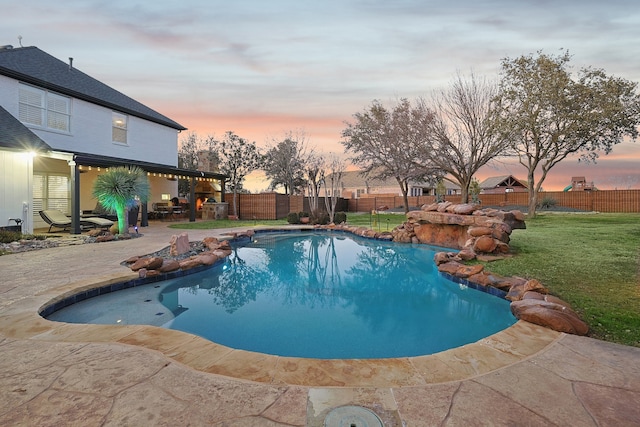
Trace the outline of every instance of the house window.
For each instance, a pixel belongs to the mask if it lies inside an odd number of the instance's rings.
[[[70,214],[70,208],[71,204],[70,197],[70,184],[68,176],[42,173],[34,173],[33,190],[33,213],[34,217],[39,217],[38,211],[49,209],[56,209],[61,211],[66,214]]]
[[[19,87],[19,119],[24,123],[57,131],[70,132],[70,120],[71,102],[70,98],[51,92],[22,84]]]
[[[121,113],[113,112],[112,115],[112,141],[115,142],[125,144],[127,143],[127,116]]]

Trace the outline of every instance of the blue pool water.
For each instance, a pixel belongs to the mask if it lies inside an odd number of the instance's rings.
[[[235,247],[233,253],[222,265],[188,276],[127,289],[83,301],[51,314],[47,319],[75,323],[126,324],[148,324],[189,332],[230,347],[276,355],[313,358],[384,358],[426,355],[474,342],[512,325],[516,320],[510,313],[508,301],[455,283],[439,275],[432,259],[437,248],[421,245],[399,244],[359,238],[341,233],[313,232],[309,233],[257,233],[252,241]]]

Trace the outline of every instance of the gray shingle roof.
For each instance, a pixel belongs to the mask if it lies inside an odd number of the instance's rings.
[[[81,71],[35,47],[22,47],[0,49],[0,74],[28,83],[51,90],[138,117],[179,130],[185,130],[185,127],[122,93],[91,77]]]
[[[519,186],[527,188],[525,181],[520,180],[516,178],[511,175],[505,175],[503,176],[489,177],[484,180],[480,183],[480,189],[490,189],[495,188],[501,186]]]
[[[43,151],[48,151],[52,148],[41,139],[7,111],[0,106],[0,146],[12,149]]]

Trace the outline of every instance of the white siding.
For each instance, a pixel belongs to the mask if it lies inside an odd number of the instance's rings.
[[[178,130],[129,115],[127,126],[127,144],[120,144],[112,142],[112,114],[113,110],[80,100],[71,98],[71,117],[70,132],[58,132],[27,126],[55,150],[94,154],[173,166],[177,166],[178,138]],[[0,75],[0,105],[15,117],[18,117],[18,81]]]
[[[59,133],[36,129],[32,130],[54,149],[66,151],[86,153],[168,165],[177,166],[177,130],[132,116],[128,116],[127,131],[127,144],[116,143],[112,141],[112,110],[80,100],[74,99],[72,104],[71,134]]]
[[[15,225],[15,222],[9,220],[9,218],[19,218],[23,220],[23,232],[33,232],[33,227],[30,204],[32,191],[32,159],[28,154],[8,151],[0,150],[0,225],[4,226],[9,225]]]

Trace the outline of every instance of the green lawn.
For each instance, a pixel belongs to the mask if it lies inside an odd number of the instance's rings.
[[[594,338],[640,347],[640,214],[569,214],[541,213],[535,219],[526,220],[527,230],[513,230],[510,244],[514,256],[486,264],[487,270],[506,276],[516,276],[538,279],[555,295],[568,302],[591,327],[591,334]],[[347,213],[347,220],[349,224],[374,228],[381,231],[390,230],[404,221],[405,215],[393,214]],[[286,221],[235,221],[217,220],[215,221],[177,224],[173,228],[205,228],[248,227],[256,225],[287,225]]]
[[[553,214],[547,213],[526,221],[527,230],[513,230],[510,244],[514,256],[507,259],[486,264],[486,269],[498,274],[538,279],[555,295],[568,302],[591,327],[591,335],[596,338],[628,345],[640,346],[640,214]]]

